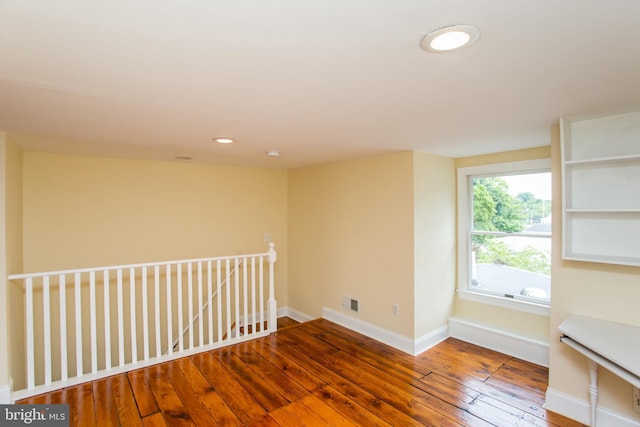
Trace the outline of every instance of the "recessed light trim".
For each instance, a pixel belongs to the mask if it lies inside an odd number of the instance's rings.
[[[438,53],[445,53],[461,49],[470,45],[479,39],[480,32],[476,27],[468,25],[454,25],[441,28],[426,35],[421,41],[421,48],[429,52]]]
[[[217,137],[212,139],[214,141],[221,144],[230,144],[236,141],[232,138],[224,137]]]
[[[270,150],[266,152],[266,155],[269,157],[279,157],[281,153],[277,150]]]

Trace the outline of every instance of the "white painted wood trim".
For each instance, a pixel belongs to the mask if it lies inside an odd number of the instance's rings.
[[[0,386],[0,404],[11,404],[13,403],[12,396],[12,380],[10,377],[9,382],[9,384]]]
[[[349,315],[332,309],[327,307],[323,307],[322,312],[322,318],[323,318],[355,331],[409,354],[414,354],[414,341],[409,338],[391,331],[382,328]]]
[[[308,315],[304,313],[288,307],[279,307],[277,315],[279,317],[289,317],[296,321],[303,323],[304,322],[310,321],[315,319],[315,317]]]
[[[560,340],[591,360],[615,374],[636,387],[640,387],[640,368],[637,357],[640,353],[640,327],[636,326],[571,314],[557,327],[563,334]]]
[[[412,355],[418,355],[448,338],[448,327],[444,326],[421,337],[414,340],[391,331],[387,330],[327,307],[323,307],[323,313],[322,318],[329,320],[342,326],[355,331]],[[287,316],[299,322],[304,322],[314,320],[314,317],[288,307],[281,307],[278,311],[278,317],[282,317]]]
[[[445,340],[449,337],[449,326],[443,326],[439,328],[414,340],[414,348],[413,355],[418,355],[424,352]]]
[[[109,370],[102,370],[95,373],[86,374],[81,377],[74,377],[63,383],[57,380],[50,385],[44,385],[36,386],[33,390],[26,389],[15,391],[11,394],[14,401],[67,387],[71,387],[80,384],[135,370],[186,357],[200,353],[267,336],[269,331],[262,331],[254,334],[239,336],[235,336],[213,344],[195,348],[163,355],[157,358],[152,358],[148,360],[140,360],[122,367],[116,367]]]
[[[451,337],[510,355],[545,367],[549,367],[549,343],[541,340],[505,331],[457,318],[449,318],[449,333]]]
[[[546,393],[546,400],[543,407],[548,410],[557,413],[589,426],[590,414],[590,403],[586,400],[578,399],[574,396],[549,388]],[[602,407],[597,407],[597,418],[599,427],[640,427],[640,421],[631,419],[624,415],[614,412]]]

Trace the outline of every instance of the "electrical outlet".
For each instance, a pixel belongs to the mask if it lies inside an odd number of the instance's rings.
[[[640,389],[637,387],[633,387],[633,399],[634,407],[635,411],[640,412]]]
[[[392,315],[394,316],[398,316],[399,312],[399,308],[398,304],[393,304],[392,307]]]

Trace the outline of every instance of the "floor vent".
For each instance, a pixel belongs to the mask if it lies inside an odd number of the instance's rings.
[[[348,297],[344,296],[346,297],[343,297],[343,308],[351,311],[357,313],[359,312],[359,300]]]

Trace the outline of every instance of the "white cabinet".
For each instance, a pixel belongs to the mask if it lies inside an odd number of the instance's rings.
[[[561,119],[563,203],[563,259],[640,266],[640,111],[613,116],[582,120]]]

